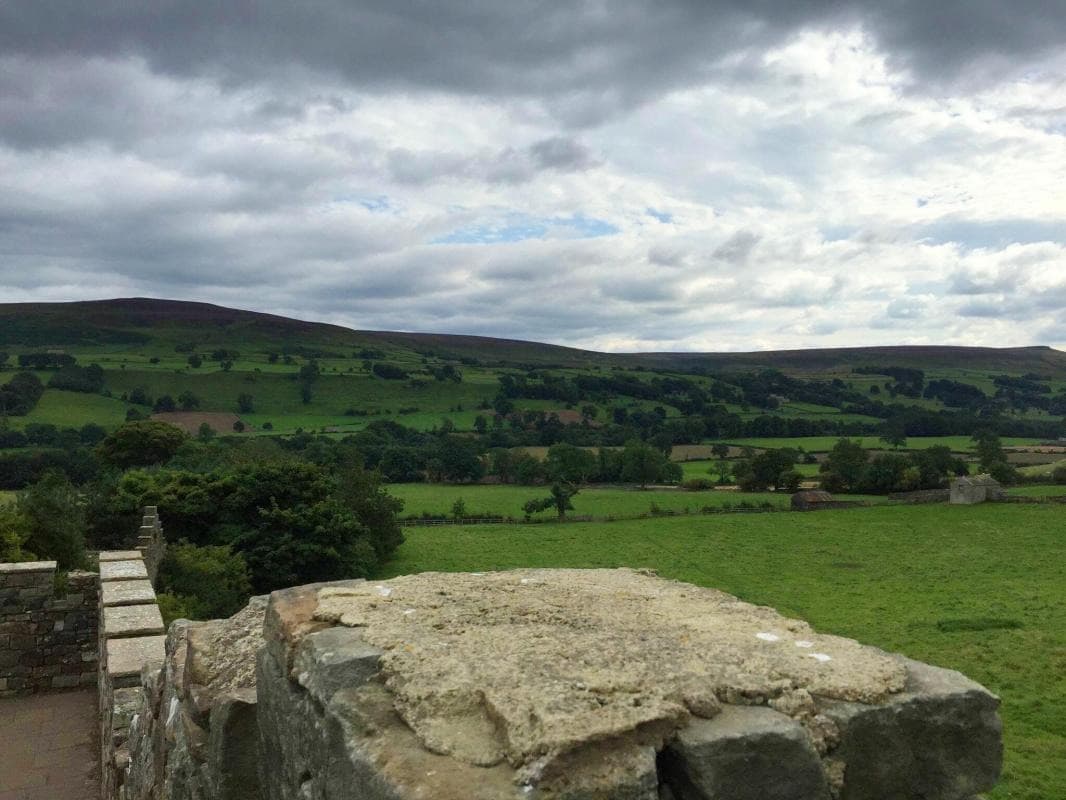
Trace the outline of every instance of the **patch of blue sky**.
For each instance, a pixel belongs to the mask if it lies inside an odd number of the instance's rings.
[[[860,231],[859,227],[844,225],[837,225],[835,226],[826,226],[821,228],[820,232],[824,241],[829,242],[848,240]]]
[[[1011,219],[981,221],[967,220],[951,220],[947,219],[916,227],[912,230],[918,239],[935,244],[954,243],[965,249],[998,249],[1014,244],[1028,244],[1042,242],[1066,243],[1066,222],[1059,221],[1051,222],[1037,220]]]
[[[340,195],[333,198],[333,202],[338,203],[357,204],[374,213],[384,213],[392,209],[389,199],[386,195],[373,195],[352,194],[348,195]]]
[[[671,223],[673,220],[673,215],[668,212],[658,210],[654,208],[648,207],[646,210],[646,214],[652,217],[662,223]]]
[[[620,231],[617,227],[604,220],[586,217],[580,214],[567,217],[537,218],[519,214],[508,216],[498,224],[477,224],[457,229],[433,240],[432,244],[489,244],[510,243],[532,239],[557,238],[582,239],[613,235]]]

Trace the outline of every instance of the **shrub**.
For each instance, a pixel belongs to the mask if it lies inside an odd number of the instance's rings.
[[[85,532],[86,526],[85,513],[78,492],[62,473],[52,471],[47,473],[36,483],[18,495],[18,512],[25,518],[28,535],[25,541],[27,547],[39,557],[56,561],[60,570],[68,570],[85,566]]]
[[[13,503],[0,504],[0,562],[16,562],[33,559],[34,555],[24,548],[29,536],[28,522]]]
[[[1052,474],[1052,479],[1055,484],[1062,485],[1066,485],[1066,464],[1060,464],[1053,469]]]
[[[159,586],[173,598],[171,605],[180,606],[182,616],[192,619],[210,619],[230,616],[243,606],[252,590],[247,564],[241,555],[233,552],[228,546],[195,546],[184,540],[169,546],[159,572]]]

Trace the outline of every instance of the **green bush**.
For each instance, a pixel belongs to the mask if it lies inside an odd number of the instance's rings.
[[[58,472],[48,472],[36,483],[30,486],[18,495],[18,512],[25,518],[28,532],[25,546],[40,558],[56,561],[60,571],[86,567],[85,544],[86,521],[84,508],[79,493],[63,474]]]
[[[1066,485],[1066,464],[1062,464],[1055,467],[1052,472],[1052,479],[1055,484],[1062,485]]]
[[[159,572],[159,588],[173,599],[170,604],[181,607],[181,616],[191,619],[206,619],[228,617],[243,607],[252,590],[248,568],[244,558],[224,545],[198,547],[183,541],[169,546]]]
[[[25,549],[25,544],[29,536],[28,521],[17,509],[13,503],[0,504],[0,562],[15,562],[33,560],[34,555]]]

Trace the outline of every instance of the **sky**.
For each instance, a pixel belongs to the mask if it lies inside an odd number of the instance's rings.
[[[159,0],[143,4],[114,0],[5,0],[0,3],[0,302],[57,301],[138,296],[197,300],[368,329],[432,331],[528,339],[610,351],[655,350],[731,351],[892,344],[1049,345],[1066,349],[1066,5],[1060,0],[464,0]]]

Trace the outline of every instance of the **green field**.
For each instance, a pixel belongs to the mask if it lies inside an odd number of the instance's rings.
[[[98,395],[50,389],[45,391],[36,407],[26,416],[9,418],[12,427],[21,428],[30,423],[51,424],[61,428],[70,427],[79,428],[88,423],[95,423],[108,428],[116,427],[124,422],[127,405],[119,400]]]
[[[1066,485],[1042,484],[1036,485],[1011,487],[1007,492],[1012,495],[1035,497],[1057,497],[1066,496]]]
[[[681,462],[682,471],[685,479],[694,478],[712,478],[717,477],[717,460],[695,460],[691,461]],[[795,464],[794,469],[806,478],[816,478],[819,473],[819,464]]]
[[[704,506],[722,506],[728,504],[769,502],[783,508],[789,505],[788,493],[742,493],[714,491],[689,492],[677,490],[630,490],[622,488],[583,488],[572,500],[574,507],[573,515],[601,517],[632,517],[649,513],[653,503],[664,511],[695,512]],[[449,515],[454,502],[461,498],[464,502],[468,516],[501,515],[521,519],[524,515],[522,507],[527,500],[548,496],[548,487],[503,485],[395,484],[387,486],[389,493],[405,501],[404,516],[418,516],[424,513]],[[533,516],[548,519],[555,517],[555,511],[546,511]]]
[[[612,517],[622,518],[648,514],[653,503],[663,511],[697,513],[703,506],[720,507],[744,502],[759,504],[768,502],[781,509],[789,506],[790,494],[786,492],[747,493],[711,490],[694,492],[670,489],[660,490],[643,490],[618,487],[585,487],[573,498],[574,516]],[[449,515],[454,502],[460,498],[464,501],[467,515],[475,517],[479,514],[509,516],[519,519],[523,517],[522,505],[529,499],[548,496],[548,487],[502,485],[393,484],[388,486],[389,493],[405,501],[403,516],[418,516],[424,513]],[[876,503],[887,502],[884,497],[839,495],[840,499],[853,499]],[[539,518],[553,518],[555,513],[550,511],[534,515]]]
[[[1019,468],[1020,472],[1026,475],[1035,476],[1051,475],[1056,468],[1062,466],[1066,466],[1066,458],[1052,463],[1028,466]]]
[[[541,526],[482,526],[406,529],[407,540],[387,569],[390,576],[429,570],[447,571],[490,570],[523,567],[648,567],[668,577],[722,589],[811,622],[816,627],[939,665],[960,670],[1002,696],[1006,763],[1002,782],[989,799],[1047,800],[1066,796],[1066,580],[1066,509],[1055,506],[986,505],[969,507],[937,506],[889,506],[848,512],[805,514],[731,515]],[[945,633],[938,624],[962,629]]]
[[[835,436],[815,436],[810,437],[776,438],[753,438],[730,440],[726,443],[734,446],[760,448],[784,448],[803,449],[808,452],[828,452],[841,437]],[[908,437],[905,449],[914,450],[937,446],[946,446],[957,452],[974,452],[975,444],[968,436],[931,436],[929,437]],[[876,436],[848,436],[850,440],[862,442],[862,446],[867,449],[892,449]],[[1017,437],[1001,437],[1001,442],[1004,447],[1033,445],[1039,444],[1041,440],[1037,439]]]

